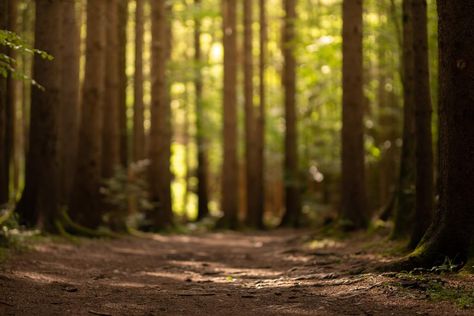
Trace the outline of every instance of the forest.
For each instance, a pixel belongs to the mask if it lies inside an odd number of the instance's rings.
[[[474,27],[474,1],[465,0],[0,0],[0,315],[474,315]]]

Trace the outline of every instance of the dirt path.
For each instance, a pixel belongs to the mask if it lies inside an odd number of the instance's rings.
[[[323,239],[312,243],[312,248],[305,241],[308,231],[280,231],[268,233],[224,233],[189,236],[165,236],[155,235],[148,239],[132,238],[108,241],[82,241],[79,246],[60,242],[39,244],[31,251],[15,255],[0,267],[0,315],[443,315],[470,315],[474,310],[463,310],[451,303],[430,301],[424,289],[406,290],[399,286],[400,280],[393,275],[356,274],[363,268],[381,259],[370,252],[361,240],[351,239],[350,244]]]

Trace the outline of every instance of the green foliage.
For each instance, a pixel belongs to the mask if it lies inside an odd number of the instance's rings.
[[[153,205],[149,199],[147,189],[147,182],[145,177],[147,168],[149,165],[149,160],[144,160],[134,163],[129,166],[128,170],[120,167],[116,169],[115,175],[112,178],[104,180],[104,184],[101,191],[105,198],[106,203],[110,209],[105,215],[105,219],[106,223],[119,222],[130,224],[129,220],[133,218],[132,214],[136,216],[142,214],[147,211],[153,209]]]
[[[405,289],[418,290],[425,292],[427,298],[433,301],[446,301],[454,303],[462,308],[470,308],[474,307],[474,289],[462,286],[451,286],[444,280],[438,277],[435,277],[431,274],[421,274],[414,272],[408,273],[400,273],[395,276],[401,280],[397,284]]]
[[[5,30],[0,30],[0,45],[10,49],[21,55],[33,55],[37,54],[42,58],[48,60],[52,60],[53,56],[44,51],[30,47],[20,36],[13,32]],[[0,52],[0,76],[7,77],[10,72],[16,79],[26,80],[31,81],[32,84],[38,87],[41,87],[38,83],[31,79],[23,73],[16,69],[16,60],[12,58],[6,54]]]

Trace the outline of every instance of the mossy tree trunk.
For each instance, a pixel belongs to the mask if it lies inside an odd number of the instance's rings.
[[[439,104],[440,129],[439,152],[440,161],[439,165],[440,195],[439,207],[435,213],[433,222],[414,253],[405,261],[395,264],[393,268],[402,269],[408,269],[419,266],[429,267],[443,263],[446,258],[450,258],[453,263],[465,264],[472,244],[474,224],[474,213],[472,209],[474,202],[474,165],[471,158],[474,154],[474,98],[473,94],[474,76],[474,68],[471,63],[474,58],[474,47],[471,42],[474,37],[474,20],[471,15],[474,10],[474,2],[467,0],[454,1],[450,0],[438,0],[439,28],[440,95]]]

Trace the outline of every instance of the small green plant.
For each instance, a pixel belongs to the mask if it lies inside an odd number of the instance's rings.
[[[136,222],[140,221],[144,213],[152,209],[153,205],[150,201],[147,188],[147,182],[145,178],[146,172],[149,165],[149,160],[143,160],[131,164],[128,169],[122,168],[117,168],[114,177],[105,180],[100,192],[105,196],[107,212],[105,214],[105,222],[109,224],[112,229],[117,228],[121,230],[125,227],[115,227],[118,226],[136,226]]]

